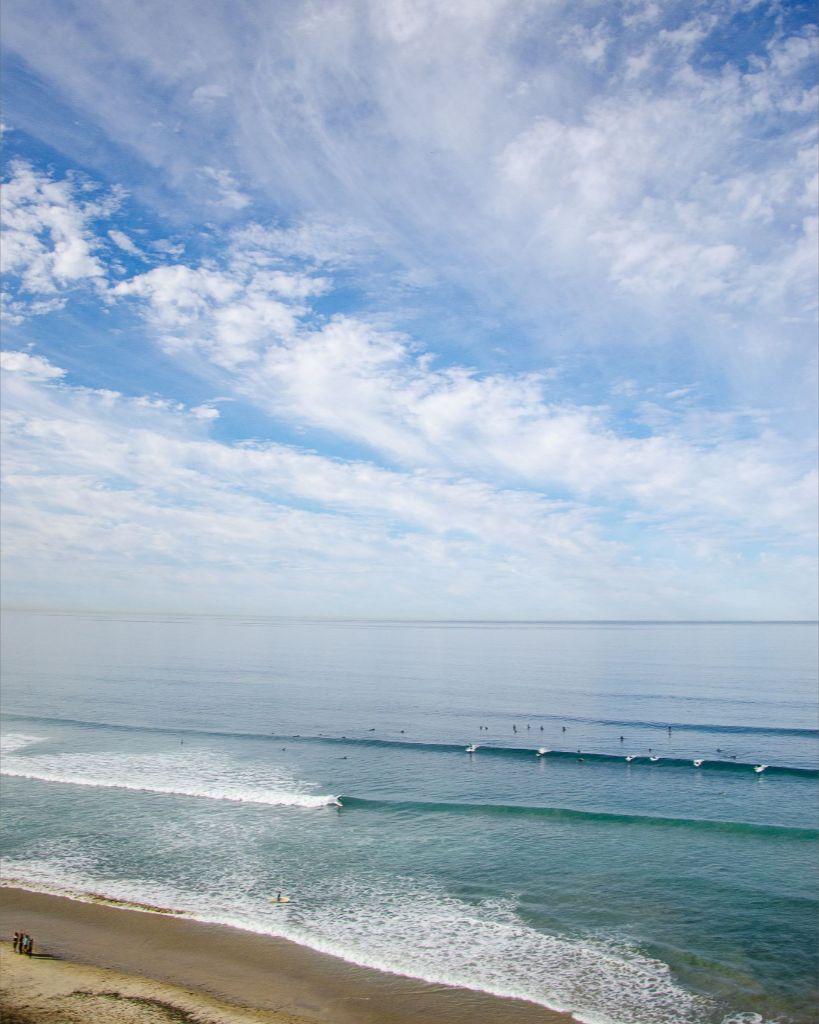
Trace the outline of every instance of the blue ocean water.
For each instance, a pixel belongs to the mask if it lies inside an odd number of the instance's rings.
[[[3,877],[35,888],[149,904],[294,940],[363,965],[570,1010],[580,1021],[625,1024],[816,1021],[818,790],[816,625],[788,624],[286,622],[268,619],[7,612],[3,618]],[[270,904],[279,889],[292,899],[287,905]]]

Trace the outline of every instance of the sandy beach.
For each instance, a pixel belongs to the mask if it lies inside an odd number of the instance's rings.
[[[523,1002],[425,983],[359,967],[284,940],[163,915],[82,902],[4,886],[0,893],[2,988],[2,1020],[8,1024],[73,1024],[93,1020],[132,1024],[162,1024],[170,1021],[194,1024],[418,1024],[569,1024],[572,1018]],[[30,958],[13,953],[10,940],[15,930],[24,930],[35,939],[35,955]]]

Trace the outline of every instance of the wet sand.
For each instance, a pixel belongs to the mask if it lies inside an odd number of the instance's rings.
[[[0,933],[2,937],[2,1020],[8,1024],[72,1024],[94,1019],[126,1024],[262,1024],[537,1024],[571,1024],[572,1018],[532,1004],[409,979],[356,966],[284,940],[181,918],[93,904],[8,887],[0,889]],[[36,943],[33,958],[13,954],[10,941],[15,929],[29,933]]]

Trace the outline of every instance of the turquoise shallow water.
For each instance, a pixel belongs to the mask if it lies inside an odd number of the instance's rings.
[[[290,938],[359,963],[431,980],[527,998],[596,1023],[807,1021],[817,1020],[817,817],[816,628],[800,624],[374,624],[7,612],[3,617],[4,876],[39,888],[139,901]],[[279,887],[293,899],[287,906],[270,905]]]

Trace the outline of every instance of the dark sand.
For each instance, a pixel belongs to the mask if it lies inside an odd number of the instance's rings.
[[[353,965],[284,940],[168,916],[94,904],[4,887],[0,891],[0,934],[5,941],[3,983],[3,1020],[38,1021],[101,1020],[98,1008],[86,1017],[71,1017],[58,999],[106,999],[105,1020],[137,1021],[184,1020],[219,1023],[261,1021],[300,1024],[570,1024],[572,1018],[531,1004],[413,980]],[[15,930],[25,931],[34,937],[36,955],[30,959],[10,953],[10,941]],[[57,1002],[48,1004],[55,1014],[44,1008],[48,991]],[[128,991],[127,1000],[110,995]]]

